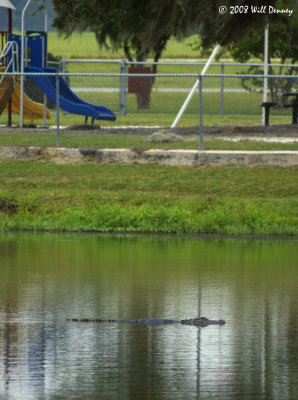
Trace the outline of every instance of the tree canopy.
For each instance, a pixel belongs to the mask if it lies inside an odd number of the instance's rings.
[[[145,2],[137,0],[66,0],[52,0],[56,14],[54,25],[59,32],[69,35],[77,29],[82,31],[89,27],[94,32],[100,46],[111,46],[115,49],[123,48],[128,60],[144,61],[152,52],[156,62],[160,57],[170,36],[183,36],[194,26],[200,3],[198,0],[149,0]]]
[[[287,16],[268,12],[269,7],[275,8],[290,8],[295,9],[296,0],[254,0],[253,5],[245,0],[149,0],[145,2],[138,0],[52,0],[56,15],[53,25],[61,33],[71,35],[74,30],[84,30],[89,27],[95,33],[99,46],[110,46],[115,49],[122,48],[128,60],[143,61],[152,53],[155,61],[160,58],[169,38],[173,36],[182,38],[190,33],[199,32],[203,49],[209,48],[218,43],[224,46],[231,48],[242,39],[244,43],[248,35],[255,35],[262,33],[267,22],[283,21],[284,24],[289,23],[296,16]],[[226,13],[220,13],[220,7],[226,6]],[[261,11],[266,7],[266,12]]]
[[[269,55],[269,60],[273,58],[279,58],[283,64],[287,60],[294,64],[298,57],[298,44],[297,40],[298,34],[298,21],[297,14],[294,13],[291,17],[284,15],[280,15],[269,23],[269,47],[268,51]],[[246,62],[249,58],[253,57],[263,59],[264,45],[264,32],[262,31],[256,33],[250,30],[245,38],[239,39],[233,43],[233,47],[231,47],[231,53],[234,58],[242,62]],[[285,7],[290,1],[286,2],[284,1],[284,8],[291,8],[289,7]]]

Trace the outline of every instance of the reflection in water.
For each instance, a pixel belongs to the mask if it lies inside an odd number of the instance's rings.
[[[0,237],[0,399],[95,399],[223,399],[295,399],[298,387],[297,311],[298,307],[297,272],[297,240],[245,240],[214,238],[190,238],[166,236],[66,235],[7,234]],[[78,317],[111,319],[146,318],[150,317],[181,319],[196,317],[200,315],[213,319],[226,319],[226,326],[211,326],[201,329],[183,325],[147,326],[131,324],[81,324],[66,322],[66,318]]]

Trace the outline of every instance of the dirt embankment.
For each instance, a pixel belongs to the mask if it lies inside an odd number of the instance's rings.
[[[280,137],[298,137],[298,124],[284,124],[282,125],[260,126],[205,126],[203,129],[204,134],[216,137],[237,136],[252,136],[259,137],[257,136]],[[98,134],[117,134],[141,136],[148,136],[155,132],[160,131],[168,132],[183,136],[189,136],[198,135],[198,131],[199,127],[189,127],[167,128],[163,127],[159,128],[153,127],[113,127],[101,128],[97,125],[79,125],[75,126],[71,126],[63,130],[63,132],[68,133],[82,132]]]

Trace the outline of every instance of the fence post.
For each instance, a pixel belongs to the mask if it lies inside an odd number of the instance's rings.
[[[220,104],[220,117],[223,117],[223,110],[224,94],[224,64],[221,64],[221,87]]]
[[[125,59],[121,59],[120,64],[120,75],[121,73],[120,80],[120,115],[126,115],[127,100],[126,97],[126,75],[125,77],[126,71],[126,61]]]
[[[200,75],[199,78],[199,140],[200,150],[203,150],[203,118],[202,99],[202,75]]]
[[[57,127],[56,134],[57,142],[56,147],[60,147],[60,98],[59,94],[60,90],[59,79],[59,74],[60,73],[56,72],[56,121]]]
[[[62,57],[60,61],[60,65],[59,67],[61,68],[59,68],[62,73],[65,74],[67,72],[66,69],[66,64],[65,57]]]
[[[43,117],[43,127],[46,128],[47,126],[47,96],[44,92],[44,102]]]

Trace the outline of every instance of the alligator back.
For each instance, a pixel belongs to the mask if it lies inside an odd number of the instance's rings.
[[[180,320],[180,321],[168,319],[153,318],[151,319],[126,319],[120,320],[88,319],[76,319],[78,318],[67,319],[67,321],[78,322],[84,322],[105,323],[127,323],[148,324],[153,325],[170,324],[179,323],[185,325],[195,326],[200,327],[204,327],[210,325],[224,325],[226,321],[222,320],[210,320],[204,317],[199,317],[199,318]]]
[[[129,323],[150,324],[167,324],[180,323],[180,321],[176,321],[168,319],[161,319],[157,318],[149,319],[130,319],[124,320],[126,319],[120,320],[114,320],[94,319],[84,319],[86,318],[81,319],[75,318],[71,318],[73,319],[67,319],[67,321],[78,322],[84,322],[105,323]]]
[[[168,324],[179,323],[179,321],[169,320],[171,319],[164,319],[155,318],[151,319],[140,319],[124,320],[120,320],[117,322],[124,323],[131,323],[148,324]]]

